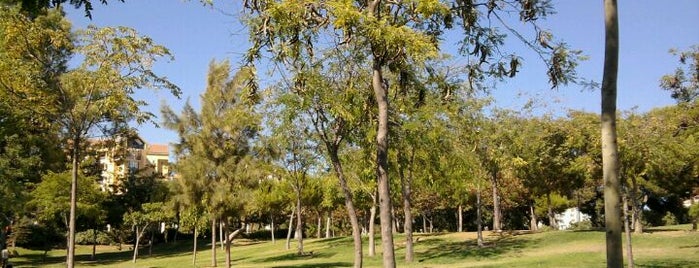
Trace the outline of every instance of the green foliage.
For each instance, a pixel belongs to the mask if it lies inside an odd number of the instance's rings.
[[[670,53],[679,58],[679,62],[682,66],[677,68],[673,74],[664,75],[660,80],[660,87],[671,92],[671,97],[679,103],[693,103],[699,96],[699,45],[695,45],[686,51],[681,52],[675,49],[670,50]]]
[[[35,190],[31,192],[31,199],[28,204],[36,213],[37,218],[42,222],[52,225],[54,224],[63,228],[68,228],[67,224],[70,202],[71,175],[69,172],[57,173],[50,172],[42,177],[42,181],[37,186]],[[103,217],[103,211],[100,205],[105,197],[92,177],[78,176],[78,196],[77,200],[78,216],[83,222],[96,221]]]
[[[96,234],[96,243],[99,245],[111,245],[116,243],[107,233],[93,229],[90,229],[85,231],[76,233],[75,243],[79,245],[91,245],[95,243],[95,232]]]
[[[667,212],[665,216],[662,219],[663,224],[666,226],[670,225],[674,225],[678,224],[678,221],[676,216],[670,212]]]

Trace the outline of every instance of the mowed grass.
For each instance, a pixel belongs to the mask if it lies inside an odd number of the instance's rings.
[[[486,246],[482,248],[476,247],[476,233],[415,234],[415,261],[409,264],[403,261],[405,241],[402,235],[395,236],[397,265],[400,267],[605,267],[605,237],[603,231],[555,231],[542,233],[506,232],[500,234],[485,232]],[[274,244],[268,241],[235,240],[232,252],[233,267],[352,267],[353,251],[351,237],[325,239],[305,239],[305,250],[313,252],[312,256],[296,256],[296,243],[292,241],[291,250],[285,250],[285,240],[279,240]],[[699,233],[689,231],[690,225],[650,228],[647,233],[633,236],[634,256],[636,267],[699,267]],[[154,247],[152,256],[148,256],[148,248],[142,248],[136,264],[131,262],[132,252],[126,247],[120,252],[114,247],[98,247],[97,261],[89,261],[91,246],[81,246],[77,248],[77,267],[211,267],[211,245],[200,239],[196,265],[192,265],[191,241],[180,241],[175,244],[162,244]],[[17,267],[65,267],[65,250],[53,250],[43,259],[43,252],[18,249],[20,256],[10,260]],[[381,244],[377,238],[377,256],[372,257],[366,256],[368,242],[364,241],[364,267],[381,267]],[[218,266],[224,266],[224,251],[217,250]]]

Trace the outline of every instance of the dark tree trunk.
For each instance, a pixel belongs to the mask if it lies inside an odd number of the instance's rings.
[[[617,136],[616,131],[616,106],[619,39],[617,0],[604,0],[605,18],[605,52],[603,76],[601,94],[601,136],[603,169],[605,212],[606,244],[607,267],[623,268],[623,256],[621,236],[620,189]]]
[[[198,229],[196,226],[194,229],[193,248],[193,254],[192,263],[193,267],[196,267],[197,253],[197,243],[198,233]]]
[[[628,264],[628,268],[633,268],[634,266],[633,255],[632,244],[632,240],[629,220],[628,207],[628,199],[626,195],[623,195],[622,200],[623,198],[623,218],[625,231],[626,241],[626,249]]]
[[[377,206],[377,192],[375,189],[372,195],[372,205],[370,209],[369,228],[369,236],[368,240],[369,244],[369,256],[373,257],[374,255],[375,257],[375,222]]]
[[[91,260],[94,261],[96,257],[96,253],[97,237],[97,230],[95,229],[93,229],[93,242],[92,249]]]

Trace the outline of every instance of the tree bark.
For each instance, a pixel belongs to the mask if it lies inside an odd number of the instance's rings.
[[[478,247],[483,247],[484,245],[482,230],[482,209],[481,194],[481,190],[479,185],[476,194],[476,209],[477,215],[476,219],[477,227],[477,241]]]
[[[97,238],[97,230],[95,229],[93,229],[93,244],[92,249],[91,260],[94,261],[96,256],[96,252]]]
[[[636,194],[640,192],[639,189],[636,178],[632,176],[631,183],[632,181],[632,186],[629,192],[630,204],[632,208],[632,214],[631,218],[632,220],[634,233],[639,234],[643,234],[643,228],[641,208],[642,204],[639,204],[639,200]]]
[[[72,164],[71,179],[71,187],[70,206],[68,238],[68,251],[66,263],[68,268],[74,268],[75,243],[75,237],[76,227],[75,223],[77,210],[76,211],[77,201],[78,173],[79,159],[79,147],[81,140],[77,135],[73,137],[71,149]]]
[[[368,255],[372,257],[376,255],[375,252],[376,247],[375,244],[375,221],[376,217],[377,197],[377,190],[374,190],[374,193],[370,196],[372,196],[372,204],[370,209],[369,228],[369,236],[368,240],[369,244],[369,251]]]
[[[211,247],[212,255],[211,266],[213,267],[217,267],[216,250],[217,250],[216,245],[216,240],[217,242],[216,235],[216,218],[212,216],[211,233]]]
[[[399,167],[399,176],[401,180],[402,192],[403,199],[404,221],[404,232],[406,237],[405,260],[408,263],[412,262],[414,257],[413,248],[412,219],[413,219],[411,211],[411,175],[409,169],[407,178],[404,174],[403,167]]]
[[[193,267],[196,267],[197,251],[197,246],[198,228],[196,227],[194,227],[194,231],[193,246],[193,254],[192,263]]]
[[[547,202],[547,215],[549,219],[549,221],[550,227],[554,229],[554,230],[558,230],[558,224],[553,211],[551,201],[550,193],[548,193],[546,194]]]
[[[616,106],[619,38],[617,4],[617,0],[604,0],[605,18],[605,52],[603,76],[601,94],[601,134],[603,169],[605,212],[606,244],[607,267],[621,268],[623,264],[623,255],[621,237],[620,192],[617,137],[616,128]]]
[[[491,178],[493,201],[493,231],[497,232],[502,230],[501,229],[501,216],[500,201],[500,197],[498,191],[498,182],[497,178],[498,172],[493,172]]]
[[[224,240],[226,258],[225,259],[225,263],[227,268],[230,268],[231,266],[231,255],[230,246],[231,244],[229,240],[229,230],[227,225],[225,224],[224,224],[222,229],[224,229],[224,237],[222,237],[222,240]]]
[[[135,226],[136,232],[136,238],[134,244],[134,250],[132,262],[135,263],[138,255],[139,246],[140,244],[140,240],[145,231],[148,227],[149,224],[146,224],[143,228],[142,227],[140,232],[139,230],[139,226],[137,225]]]
[[[338,155],[337,147],[326,142],[326,146],[329,152],[334,169],[342,190],[345,201],[345,205],[349,216],[352,229],[352,233],[354,246],[354,267],[362,267],[363,257],[362,250],[361,232],[353,201],[353,196],[351,191],[344,176],[344,172]]]
[[[632,240],[629,220],[628,209],[628,199],[626,195],[625,195],[621,198],[623,198],[623,217],[626,240],[626,249],[628,264],[628,268],[633,268],[634,266],[632,246]]]
[[[291,236],[293,228],[293,224],[295,212],[296,212],[296,208],[293,208],[289,219],[288,229],[286,241],[286,247],[285,245],[286,250],[289,250],[290,248],[290,244]]]
[[[275,237],[275,232],[274,217],[272,213],[270,213],[271,227],[271,235],[272,243],[275,244],[276,244]]]
[[[457,216],[458,220],[457,227],[457,232],[463,232],[463,206],[460,204],[459,203],[457,210]]]
[[[533,203],[529,205],[530,209],[530,231],[534,232],[538,231],[538,220],[535,211],[534,205]]]
[[[304,254],[303,243],[303,226],[302,211],[301,194],[301,190],[299,186],[296,203],[297,215],[296,230],[295,235],[296,233],[296,239],[298,243],[297,246],[297,254],[300,256]]]
[[[372,46],[371,49],[374,54],[372,69],[372,85],[378,110],[377,112],[378,126],[376,136],[377,153],[376,158],[376,169],[379,200],[380,218],[382,245],[383,267],[388,268],[392,268],[396,267],[394,248],[393,236],[391,228],[392,223],[390,186],[388,174],[388,136],[389,132],[388,115],[389,106],[388,97],[388,89],[384,84],[382,69],[385,64],[383,57],[381,56],[378,48]],[[380,14],[378,10],[381,0],[373,0],[369,1],[367,9],[370,15],[380,20]]]
[[[331,236],[331,220],[332,212],[328,212],[328,215],[326,219],[326,225],[325,234],[325,238],[330,238]]]
[[[317,223],[316,238],[320,239],[321,238],[322,238],[321,234],[322,224],[322,217],[321,212],[318,212],[317,219]]]

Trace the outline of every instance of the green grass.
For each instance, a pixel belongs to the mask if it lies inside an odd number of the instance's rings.
[[[409,264],[404,262],[404,236],[395,236],[398,267],[605,267],[604,233],[600,231],[560,231],[530,234],[523,232],[496,234],[486,232],[486,246],[480,249],[476,246],[474,233],[416,234],[415,261]],[[285,250],[285,241],[279,240],[275,245],[268,241],[236,241],[232,251],[233,267],[351,267],[353,258],[352,240],[347,237],[326,239],[307,239],[304,244],[306,251],[313,251],[313,256],[296,256],[294,248],[296,244],[292,241],[292,250]],[[634,256],[636,267],[699,267],[699,232],[690,232],[688,225],[673,226],[649,229],[647,233],[633,236]],[[192,267],[191,241],[180,241],[176,244],[164,244],[154,247],[152,256],[147,255],[147,249],[141,249],[139,258],[135,264],[131,262],[132,252],[126,247],[121,252],[112,247],[98,247],[97,261],[89,261],[91,246],[81,246],[77,248],[77,267]],[[51,250],[43,260],[43,252],[18,249],[20,256],[10,260],[17,267],[64,267],[65,250]],[[211,246],[200,240],[196,267],[209,267],[211,262]],[[364,258],[364,267],[381,267],[380,242],[377,238],[377,256]],[[217,257],[219,266],[223,267],[225,255],[219,248]],[[367,254],[367,244],[365,239],[363,253]]]

